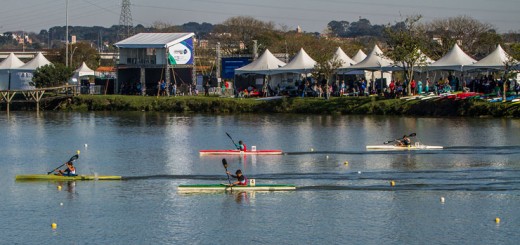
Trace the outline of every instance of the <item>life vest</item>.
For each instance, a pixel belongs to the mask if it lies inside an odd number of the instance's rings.
[[[248,181],[246,177],[244,176],[243,175],[244,179],[245,180],[240,181],[238,185],[248,186],[246,185],[248,185]]]
[[[244,152],[247,151],[247,147],[246,144],[242,143],[244,144],[242,144],[244,149],[243,150]]]

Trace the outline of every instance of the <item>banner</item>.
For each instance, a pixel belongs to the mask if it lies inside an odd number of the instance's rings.
[[[170,47],[169,48],[168,53],[168,57],[169,63],[173,65],[182,64],[192,65],[194,60],[193,53],[193,40],[191,37],[178,43]]]
[[[240,58],[235,57],[231,58],[222,58],[221,61],[222,69],[221,73],[221,77],[225,79],[230,79],[234,78],[235,70],[236,69],[244,66],[250,63],[251,63],[251,58]]]

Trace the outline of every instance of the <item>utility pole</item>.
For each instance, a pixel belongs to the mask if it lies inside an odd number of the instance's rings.
[[[68,43],[69,45],[68,36],[68,0],[66,0],[66,32],[65,37],[66,41],[65,39],[66,49],[66,67],[68,67]]]

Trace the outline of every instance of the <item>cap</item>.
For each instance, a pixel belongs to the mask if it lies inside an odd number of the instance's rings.
[[[239,174],[240,173],[241,175],[242,171],[239,169],[235,171],[237,172],[234,174]]]

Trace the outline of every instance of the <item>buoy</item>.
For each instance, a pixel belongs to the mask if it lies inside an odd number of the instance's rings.
[[[57,230],[57,224],[56,223],[52,223],[51,226],[51,228],[55,230],[56,228]]]
[[[326,158],[327,159],[330,157],[327,155]]]
[[[356,172],[359,174],[361,174],[361,171]]]
[[[500,218],[498,217],[496,217],[495,220],[496,223],[500,223]]]
[[[63,206],[63,203],[60,203],[60,206]]]
[[[444,203],[445,202],[445,198],[443,197],[441,197],[440,200],[441,203]]]
[[[60,192],[62,188],[62,187],[60,184],[58,187],[57,185],[57,188]]]
[[[390,184],[392,187],[395,186],[395,181],[391,180],[393,181],[390,181]]]
[[[311,147],[310,151],[314,151],[313,147],[312,149]]]
[[[84,147],[87,148],[88,146],[88,144],[85,144]]]
[[[348,165],[349,164],[347,160],[346,162],[345,160],[344,165]]]

